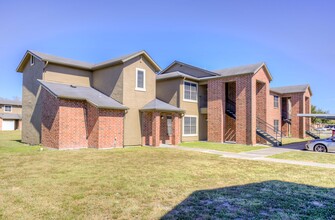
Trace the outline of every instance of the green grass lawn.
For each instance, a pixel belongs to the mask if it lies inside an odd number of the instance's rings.
[[[300,138],[282,138],[282,144],[284,145],[303,142],[310,140],[312,140],[312,138],[298,139]]]
[[[335,154],[331,153],[321,153],[305,151],[300,151],[298,152],[288,152],[271,156],[271,158],[284,159],[294,160],[301,161],[315,162],[320,163],[324,163],[335,164]]]
[[[222,158],[215,155],[160,148],[141,147],[107,150],[88,149],[67,151],[55,151],[51,150],[39,151],[39,147],[30,147],[19,142],[20,137],[18,133],[0,132],[0,219],[161,219],[207,219],[211,218],[266,219],[335,219],[335,181],[334,170],[263,162]]]
[[[179,145],[179,146],[195,148],[202,148],[206,149],[215,150],[226,152],[232,152],[236,153],[249,151],[263,149],[268,147],[264,146],[252,146],[236,144],[220,143],[206,142],[202,142],[198,141],[196,142],[184,142],[180,144]]]

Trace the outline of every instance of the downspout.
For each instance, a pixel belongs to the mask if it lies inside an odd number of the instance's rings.
[[[43,75],[41,80],[42,80],[46,77],[45,76],[44,73],[45,75],[45,70],[47,66],[49,63],[49,61],[46,61],[44,66],[43,69]]]

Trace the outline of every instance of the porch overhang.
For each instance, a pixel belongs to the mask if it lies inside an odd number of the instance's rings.
[[[335,114],[297,114],[298,117],[303,117],[314,118],[327,119],[331,120],[335,120]]]
[[[179,108],[162,101],[158,99],[154,99],[148,103],[142,108],[139,110],[142,112],[163,112],[174,113],[178,113],[182,114],[185,113],[185,110]]]

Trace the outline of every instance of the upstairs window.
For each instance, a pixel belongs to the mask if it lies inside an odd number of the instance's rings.
[[[12,112],[12,106],[6,105],[4,107],[4,112]]]
[[[34,65],[35,60],[34,56],[31,56],[30,60],[30,64],[31,66]]]
[[[144,91],[146,91],[145,84],[145,70],[143,69],[136,68],[136,86],[135,90]]]
[[[197,83],[190,82],[188,81],[184,81],[184,101],[198,102],[197,101],[198,87]]]
[[[274,96],[274,108],[278,108],[279,106],[279,97],[278,96]]]

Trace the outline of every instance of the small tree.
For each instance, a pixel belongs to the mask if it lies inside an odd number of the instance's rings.
[[[311,109],[312,114],[327,114],[330,112],[326,111],[325,111],[320,108],[317,108],[314,104],[313,106],[312,104]],[[313,118],[311,119],[313,124],[320,123],[327,124],[331,121],[328,119],[323,119],[311,117]]]

